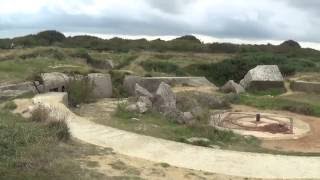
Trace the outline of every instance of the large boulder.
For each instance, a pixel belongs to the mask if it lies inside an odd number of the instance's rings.
[[[136,82],[135,89],[135,96],[139,97],[140,96],[145,96],[151,99],[153,99],[153,96],[149,91],[142,87],[137,83]]]
[[[94,98],[108,98],[112,97],[112,83],[111,78],[109,74],[95,73],[93,73],[88,75],[89,83],[90,81],[93,85],[93,89],[92,94]]]
[[[166,113],[176,109],[176,97],[174,93],[169,85],[163,82],[161,82],[155,94],[154,102],[155,104],[154,106],[161,112]]]
[[[221,91],[225,93],[234,93],[239,94],[245,92],[245,89],[240,85],[236,83],[232,80],[229,80],[225,85],[220,88],[220,92]]]
[[[250,70],[241,81],[240,84],[242,86],[247,90],[259,90],[280,89],[285,90],[284,83],[284,79],[277,65],[259,65],[253,69]]]
[[[135,87],[137,83],[139,84],[142,78],[139,76],[127,75],[129,76],[125,76],[123,83],[123,87],[129,95],[134,96],[135,94]]]

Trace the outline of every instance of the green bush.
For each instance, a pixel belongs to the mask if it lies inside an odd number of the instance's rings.
[[[238,82],[244,77],[249,70],[259,65],[278,65],[283,75],[286,76],[292,75],[298,72],[308,71],[312,71],[316,70],[317,65],[312,61],[307,60],[298,58],[289,58],[285,55],[281,55],[268,53],[250,53],[244,54],[232,59],[228,59],[218,63],[202,64],[194,64],[190,65],[184,69],[187,72],[192,75],[200,76],[204,76],[217,85],[221,86],[229,80],[234,80]]]
[[[65,142],[69,140],[70,138],[70,133],[69,128],[66,122],[66,119],[62,119],[60,120],[50,121],[48,124],[49,129],[54,133],[59,141],[63,141]]]
[[[49,119],[50,111],[50,110],[42,105],[40,105],[34,109],[31,114],[31,120],[37,122],[44,122],[48,120]]]
[[[7,102],[5,103],[3,108],[6,110],[10,110],[11,111],[16,109],[17,107],[16,103],[12,101]]]
[[[185,76],[186,74],[179,66],[175,64],[168,61],[156,61],[148,60],[150,61],[145,61],[140,64],[146,71],[150,72],[154,71],[155,72],[159,72],[173,74],[180,76]]]
[[[69,103],[71,106],[76,106],[82,103],[88,103],[94,100],[92,96],[92,92],[94,87],[94,84],[87,79],[87,78],[79,80],[75,77],[70,81],[68,87],[67,86],[67,91],[68,95]]]
[[[130,73],[122,71],[114,70],[110,71],[110,73],[112,82],[113,92],[113,97],[115,98],[119,98],[128,97],[128,93],[123,86],[123,82],[126,75],[130,75]]]

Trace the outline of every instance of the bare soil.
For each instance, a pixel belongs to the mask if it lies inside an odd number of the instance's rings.
[[[311,129],[310,133],[304,137],[299,139],[291,140],[264,140],[262,143],[262,147],[275,150],[290,152],[294,152],[315,153],[320,153],[320,118],[302,115],[285,111],[281,111],[263,110],[265,112],[283,114],[281,115],[291,116],[295,118],[299,119],[309,124]],[[234,105],[233,108],[240,111],[259,111],[258,109],[251,107],[240,105]]]

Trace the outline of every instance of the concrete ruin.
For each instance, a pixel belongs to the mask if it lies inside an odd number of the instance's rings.
[[[292,81],[290,84],[290,88],[294,91],[302,92],[313,93],[320,93],[320,82],[314,82],[298,81]]]
[[[0,100],[6,100],[12,98],[14,98],[27,93],[33,94],[37,94],[51,92],[66,92],[69,85],[71,81],[76,79],[79,80],[84,80],[86,77],[93,85],[93,96],[96,98],[108,98],[112,97],[112,83],[111,78],[109,74],[105,74],[99,73],[90,74],[87,76],[76,76],[70,77],[63,73],[55,72],[50,73],[44,73],[40,75],[39,81],[28,82],[24,82],[15,84],[8,84],[0,85]]]
[[[57,72],[54,72],[50,73],[45,73],[41,74],[41,80],[42,84],[40,84],[37,88],[41,93],[48,92],[65,92],[69,83],[70,79],[66,74]]]
[[[94,98],[108,98],[112,97],[112,84],[111,77],[109,74],[95,73],[91,73],[93,74],[88,74],[88,78],[91,83],[92,81],[93,87],[93,91],[92,93]]]
[[[259,65],[253,69],[250,70],[240,82],[240,85],[246,89],[246,90],[261,91],[273,89],[280,89],[284,91],[285,89],[284,83],[284,79],[277,65]]]
[[[217,88],[216,86],[209,81],[204,77],[148,77],[130,76],[126,76],[124,80],[123,86],[128,93],[130,95],[134,95],[135,85],[137,83],[152,93],[155,93],[162,81],[172,87],[177,86],[190,86],[194,87],[203,86],[211,86]]]

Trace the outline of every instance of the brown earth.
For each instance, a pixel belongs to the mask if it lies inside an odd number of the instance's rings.
[[[290,151],[294,152],[315,153],[320,153],[320,118],[302,115],[285,111],[281,111],[263,110],[263,112],[265,112],[284,115],[299,119],[309,124],[311,130],[308,135],[302,138],[293,140],[264,140],[262,143],[262,147],[270,149],[283,151],[290,152]],[[252,107],[240,105],[233,105],[233,109],[237,111],[255,111],[260,112],[262,111]]]

